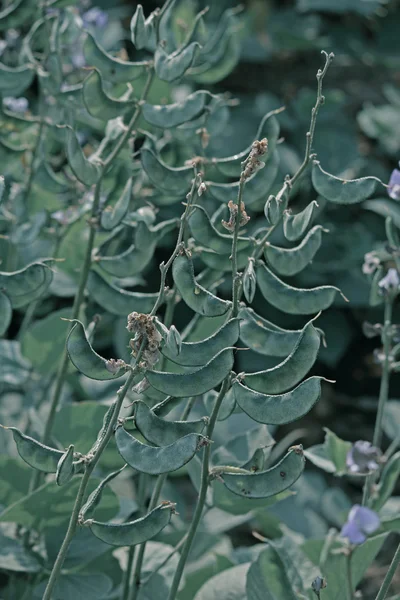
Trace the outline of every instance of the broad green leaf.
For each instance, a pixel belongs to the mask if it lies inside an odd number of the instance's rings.
[[[54,591],[55,596],[67,600],[107,600],[110,596],[113,587],[113,583],[110,577],[103,573],[62,573],[59,577],[55,586]],[[34,588],[32,600],[40,600],[43,596],[47,582],[45,581]]]
[[[351,443],[341,439],[332,432],[328,428],[324,428],[326,433],[324,443],[309,448],[304,452],[307,458],[317,466],[329,473],[334,473],[339,476],[344,474],[347,472],[346,461],[347,454],[351,447]]]
[[[353,180],[343,180],[328,173],[320,167],[319,161],[314,160],[312,170],[312,180],[315,190],[323,197],[332,202],[349,205],[361,202],[366,199],[374,193],[377,183],[381,181],[375,177],[365,177]]]
[[[24,547],[22,540],[15,539],[5,534],[0,529],[0,569],[6,571],[26,573],[36,573],[42,570],[42,566],[35,554],[27,548]]]
[[[58,366],[59,360],[64,350],[66,335],[68,331],[68,324],[64,319],[69,317],[71,310],[68,308],[54,312],[42,319],[35,321],[24,333],[21,339],[21,349],[24,357],[28,359],[36,370],[40,373],[44,375],[54,372]]]
[[[31,366],[29,362],[21,355],[20,342],[8,340],[0,340],[0,362],[1,366],[0,373],[0,382],[14,386],[18,386],[24,384],[30,375]]]
[[[267,547],[259,556],[256,562],[252,564],[247,574],[246,587],[246,596],[247,600],[296,600],[298,596],[294,593],[293,586],[293,580],[290,580],[284,565],[278,554],[273,547]]]
[[[2,480],[0,495],[0,506],[2,510],[25,496],[28,492],[30,478],[31,480],[32,473],[31,469],[25,463],[21,461],[19,457],[15,458],[4,454],[0,456],[0,469]]]
[[[0,93],[5,96],[19,96],[24,90],[30,86],[34,76],[34,71],[30,65],[23,66],[12,68],[0,63]],[[1,29],[1,12],[0,14],[0,31]]]
[[[0,272],[0,289],[4,290],[9,298],[13,308],[19,308],[35,300],[46,292],[52,280],[53,274],[51,269],[45,264],[39,262],[35,262],[15,272]]]
[[[225,570],[212,577],[205,583],[197,593],[194,600],[243,600],[246,596],[246,575],[250,567],[250,563],[245,563]]]
[[[400,207],[397,202],[388,198],[374,198],[374,199],[365,201],[362,205],[362,208],[366,209],[382,216],[385,217],[391,216],[396,227],[400,227]]]

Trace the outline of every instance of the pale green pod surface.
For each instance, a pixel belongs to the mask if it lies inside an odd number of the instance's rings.
[[[151,47],[155,42],[155,31],[153,22],[150,18],[146,20],[145,19],[143,11],[143,7],[139,3],[131,20],[130,26],[132,42],[138,50],[147,47]]]
[[[366,199],[374,193],[377,183],[381,181],[375,177],[365,177],[353,180],[343,180],[328,173],[321,168],[319,161],[314,160],[312,168],[312,182],[315,189],[319,194],[328,200],[335,203],[348,205],[358,203]]]
[[[15,272],[0,272],[0,289],[5,290],[13,308],[19,308],[35,300],[45,293],[52,282],[53,276],[53,272],[47,265],[40,263],[33,263]]]
[[[120,254],[112,256],[101,256],[96,259],[100,267],[107,273],[116,277],[129,277],[141,273],[153,257],[156,245],[155,243],[152,243],[140,250],[134,243],[125,251]]]
[[[88,520],[87,524],[94,535],[105,543],[116,546],[133,546],[144,543],[159,534],[170,521],[171,516],[174,512],[175,504],[168,502],[164,502],[143,517],[133,521],[121,524],[106,523]]]
[[[115,99],[108,96],[104,90],[100,75],[97,70],[93,70],[91,74],[84,80],[82,91],[84,104],[89,113],[96,118],[105,121],[116,118],[123,115],[128,109],[134,107],[135,100],[128,101]]]
[[[122,220],[125,216],[128,210],[132,194],[132,189],[133,179],[129,178],[119,199],[114,206],[108,206],[101,212],[101,225],[103,229],[110,230],[114,229]]]
[[[263,118],[260,124],[257,132],[255,136],[256,141],[264,138],[268,138],[268,153],[258,158],[264,162],[272,154],[275,149],[276,143],[279,136],[280,127],[278,122],[274,115],[280,112],[280,110],[274,110],[266,114]],[[239,177],[242,168],[241,164],[247,157],[251,151],[251,145],[238,154],[224,158],[218,158],[212,159],[212,164],[217,167],[220,172],[229,177]]]
[[[388,461],[385,465],[382,472],[376,492],[373,499],[371,508],[377,512],[381,509],[390,498],[395,488],[400,475],[400,452],[396,452]]]
[[[280,161],[278,152],[275,150],[270,156],[268,153],[268,159],[264,167],[259,170],[248,179],[244,188],[243,197],[246,206],[250,206],[256,203],[266,196],[273,184],[277,175]],[[206,182],[207,188],[213,197],[220,202],[227,203],[238,195],[239,183],[224,184],[212,182]]]
[[[242,409],[247,414],[254,420],[261,423],[275,425],[286,424],[301,418],[310,411],[319,399],[321,392],[321,377],[311,377],[300,384],[293,390],[281,395],[269,395],[262,393],[258,393],[236,381],[233,385],[233,391],[236,402]]]
[[[293,485],[303,472],[305,464],[305,460],[302,447],[297,446],[290,449],[283,459],[271,468],[267,470],[248,474],[221,473],[223,484],[231,491],[237,495],[253,499],[262,498],[267,498],[278,494]]]
[[[210,359],[210,357],[214,356],[225,348],[234,346],[238,339],[239,335],[239,319],[231,319],[225,324],[214,334],[208,338],[200,342],[182,342],[179,354],[173,354],[165,345],[161,350],[165,357],[177,364],[184,366],[201,366],[206,364]]]
[[[333,286],[321,286],[309,289],[295,288],[283,282],[262,263],[257,269],[257,282],[261,292],[265,299],[271,304],[282,311],[291,314],[303,314],[305,315],[319,312],[329,307],[333,302],[337,293],[341,293],[339,289]]]
[[[99,380],[110,380],[118,378],[125,374],[125,370],[121,369],[115,373],[110,372],[107,367],[109,362],[94,351],[86,336],[85,330],[83,325],[80,321],[76,320],[67,338],[67,350],[70,360],[79,371],[86,376],[92,379]]]
[[[158,446],[166,446],[174,443],[179,439],[189,434],[196,433],[201,434],[206,425],[207,419],[202,418],[194,421],[167,421],[159,417],[142,401],[135,402],[135,423],[137,428],[147,441]]]
[[[115,432],[115,436],[118,452],[129,465],[140,472],[155,475],[176,471],[189,462],[194,455],[200,448],[205,439],[204,436],[192,433],[180,438],[170,445],[159,447],[149,446],[142,443],[130,434],[122,427],[118,427]]]
[[[195,279],[193,265],[191,260],[186,253],[177,256],[173,263],[172,272],[174,281],[181,296],[185,303],[195,312],[205,316],[214,317],[223,315],[231,308],[231,302],[220,299],[198,284]]]
[[[200,45],[198,42],[193,42],[188,45],[176,51],[171,54],[167,54],[162,46],[159,45],[156,50],[154,57],[154,65],[157,76],[162,80],[169,82],[175,81],[183,76],[187,70],[191,67],[193,63]]]
[[[190,76],[198,83],[209,85],[220,81],[230,74],[239,61],[241,45],[236,31],[227,31],[227,34],[221,42],[221,52],[216,51],[215,56],[218,56],[218,61],[216,62],[212,59],[195,68],[190,72]],[[212,58],[210,56],[206,58]]]
[[[210,218],[205,209],[201,206],[197,205],[193,205],[196,210],[192,211],[188,219],[191,232],[197,243],[205,246],[219,253],[222,253],[230,255],[232,251],[232,236],[220,233],[211,222]],[[238,251],[249,250],[250,244],[250,240],[247,238],[239,236],[237,245]]]
[[[252,456],[245,464],[241,465],[241,468],[253,472],[258,472],[264,470],[265,458],[264,448],[257,448]]]
[[[99,174],[99,166],[87,160],[80,146],[75,133],[71,127],[67,126],[61,126],[65,131],[68,162],[76,178],[82,183],[88,186],[93,185],[97,181]]]
[[[86,518],[91,518],[96,508],[99,504],[101,500],[103,491],[107,484],[124,470],[126,466],[126,463],[123,467],[111,473],[104,479],[100,483],[97,487],[89,496],[87,500],[80,510],[79,516],[81,522]]]
[[[56,484],[60,486],[64,485],[70,481],[74,474],[74,462],[73,464],[74,456],[74,446],[70,445],[68,449],[61,457],[57,465],[56,476]]]
[[[23,24],[29,16],[34,20],[33,14],[37,12],[38,6],[36,0],[15,0],[8,4],[0,13],[0,31],[7,30],[13,28],[17,28]]]
[[[154,413],[161,417],[163,417],[167,415],[174,409],[183,402],[184,399],[180,398],[176,398],[171,396],[166,396],[163,400],[159,401],[156,405],[154,405],[152,409]]]
[[[193,176],[193,167],[187,167],[173,168],[168,166],[164,163],[155,155],[153,151],[147,148],[141,148],[141,161],[143,168],[152,184],[158,189],[172,195],[179,196],[185,196],[189,190]]]
[[[232,272],[232,262],[229,254],[222,254],[207,248],[197,247],[196,251],[204,264],[211,269],[221,272]],[[240,271],[245,268],[248,262],[249,248],[241,249],[237,254],[237,266]]]
[[[274,367],[266,370],[244,375],[244,380],[247,386],[254,390],[268,394],[279,394],[288,390],[299,383],[312,367],[317,357],[320,344],[320,333],[313,325],[312,320],[304,327],[295,347],[289,356],[283,361]]]
[[[318,207],[318,203],[314,200],[302,211],[297,214],[292,215],[289,211],[285,211],[283,217],[283,229],[285,237],[290,241],[296,241],[301,238],[311,222],[316,209]]]
[[[247,302],[250,304],[252,303],[255,295],[256,289],[256,276],[254,266],[254,260],[249,259],[248,263],[243,275],[243,292]]]
[[[229,373],[233,366],[233,352],[231,348],[226,348],[220,352],[203,367],[194,371],[189,372],[182,374],[154,371],[146,371],[146,377],[151,386],[160,391],[168,395],[178,398],[200,395],[212,389],[221,382]]]
[[[10,324],[12,316],[12,307],[11,302],[8,296],[2,291],[0,291],[0,336],[3,336],[6,332]]]
[[[240,325],[240,338],[244,344],[252,350],[260,354],[268,356],[288,356],[293,350],[303,330],[285,330],[259,316],[251,308],[244,308],[239,311]]]
[[[48,192],[51,192],[57,194],[63,194],[67,192],[70,188],[66,179],[58,174],[56,174],[47,162],[41,162],[35,170],[34,181],[35,185],[37,185]]]
[[[113,314],[120,316],[124,316],[134,311],[141,313],[149,313],[157,300],[158,293],[148,293],[131,292],[118,288],[105,280],[99,273],[91,270],[88,277],[87,288],[92,298],[104,309]]]
[[[21,457],[27,464],[36,469],[48,473],[56,473],[59,460],[64,454],[62,451],[49,447],[34,439],[24,434],[18,429],[14,427],[5,427],[3,428],[11,430],[17,447],[18,452]]]
[[[217,420],[222,421],[226,420],[232,414],[236,407],[236,403],[233,392],[232,386],[226,393],[222,401],[218,414]],[[218,394],[215,390],[211,390],[203,396],[203,401],[208,413],[211,414]]]
[[[141,76],[145,73],[147,66],[147,62],[131,62],[122,60],[112,56],[106,52],[89,32],[87,32],[83,48],[84,55],[89,66],[92,66],[98,70],[104,80],[116,84],[130,82]]]
[[[179,332],[173,324],[171,326],[168,332],[165,344],[166,349],[174,356],[178,356],[181,350],[182,342],[181,337]]]
[[[31,66],[23,66],[12,68],[0,63],[0,93],[5,96],[19,96],[25,89],[29,87],[33,79],[35,73]]]
[[[142,107],[142,114],[145,120],[152,125],[163,129],[168,128],[176,127],[194,119],[202,113],[205,107],[207,99],[212,95],[209,92],[201,90],[191,94],[182,102],[166,105],[153,105],[146,102]]]
[[[300,244],[293,248],[282,248],[271,245],[267,242],[264,249],[264,255],[267,262],[280,274],[289,276],[297,274],[305,268],[313,259],[320,247],[323,228],[319,225],[315,225],[307,234]]]

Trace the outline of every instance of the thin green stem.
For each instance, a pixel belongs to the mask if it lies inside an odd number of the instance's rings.
[[[129,592],[130,585],[130,581],[132,570],[135,552],[136,546],[129,546],[127,565],[124,575],[123,579],[122,586],[121,600],[127,600]]]
[[[375,600],[385,600],[390,586],[396,571],[400,563],[400,544],[399,544],[393,558],[385,577],[383,582],[377,595]]]
[[[243,171],[242,172],[239,183],[239,187],[237,199],[237,211],[233,236],[232,247],[232,298],[233,304],[232,313],[232,317],[236,317],[238,313],[239,308],[240,292],[241,280],[237,264],[237,246],[240,226],[242,206],[242,202],[244,187],[246,182]]]
[[[373,440],[373,446],[380,447],[382,439],[382,425],[385,406],[387,402],[389,390],[390,368],[391,340],[390,332],[392,323],[393,300],[388,294],[385,298],[384,322],[382,330],[382,335],[383,351],[384,357],[382,367],[382,375],[381,379],[377,414],[374,431]],[[366,477],[364,487],[362,504],[367,506],[371,493],[372,487],[376,479],[376,471]]]

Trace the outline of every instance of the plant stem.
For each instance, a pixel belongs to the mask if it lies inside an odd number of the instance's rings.
[[[351,566],[352,551],[351,549],[346,557],[347,581],[348,583],[349,600],[353,600],[354,596],[354,592],[353,581],[352,577]]]
[[[237,266],[237,245],[240,226],[243,193],[245,184],[244,172],[242,171],[240,178],[237,202],[237,211],[235,223],[235,227],[233,235],[232,246],[232,298],[233,304],[232,313],[232,317],[236,317],[238,313],[239,308],[238,308],[240,296],[241,279]]]
[[[385,600],[391,583],[397,569],[400,563],[400,544],[399,544],[396,551],[379,591],[377,595],[375,600]]]
[[[377,447],[381,446],[382,434],[382,425],[385,405],[388,399],[390,372],[390,362],[391,340],[390,332],[392,321],[393,300],[388,294],[385,298],[384,321],[382,332],[382,338],[384,358],[382,366],[382,375],[381,379],[377,414],[374,431],[373,440],[373,445]],[[364,487],[362,504],[367,506],[369,499],[373,484],[376,479],[376,471],[366,477]]]
[[[76,530],[78,523],[79,514],[83,504],[90,477],[100,457],[107,445],[113,433],[119,414],[124,399],[128,390],[131,386],[137,371],[134,368],[129,375],[124,385],[118,392],[118,398],[114,412],[106,433],[89,463],[88,463],[80,484],[66,534],[53,567],[46,589],[43,596],[43,600],[51,600],[54,589],[68,551],[71,542]],[[140,353],[139,351],[137,362],[138,365],[140,361]]]

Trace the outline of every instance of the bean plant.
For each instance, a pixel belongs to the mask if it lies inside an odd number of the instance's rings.
[[[326,171],[313,150],[314,133],[324,102],[323,85],[335,56],[323,50],[302,164],[290,175],[281,174],[280,105],[265,115],[251,144],[235,155],[221,141],[235,99],[211,90],[236,66],[240,51],[241,9],[227,9],[216,23],[208,18],[207,9],[187,17],[185,2],[170,0],[150,14],[139,4],[130,21],[131,47],[116,54],[105,51],[107,14],[95,8],[80,13],[73,0],[14,0],[0,12],[0,31],[19,31],[15,48],[6,51],[0,64],[1,122],[1,217],[0,330],[11,338],[0,341],[2,393],[13,393],[24,385],[30,396],[30,406],[10,406],[10,421],[2,423],[1,548],[0,567],[8,576],[4,598],[56,600],[83,599],[156,600],[293,599],[353,600],[365,573],[391,531],[399,531],[399,516],[388,506],[400,471],[399,433],[384,454],[381,436],[391,408],[388,395],[390,373],[400,369],[397,325],[392,323],[393,305],[399,291],[399,237],[394,221],[386,219],[387,242],[367,255],[363,270],[371,282],[371,306],[384,307],[383,324],[364,324],[367,336],[380,336],[383,346],[375,353],[383,371],[374,438],[350,444],[327,429],[324,443],[306,449],[289,435],[274,446],[275,429],[306,416],[333,382],[311,372],[322,344],[330,344],[318,322],[321,312],[348,301],[336,286],[298,287],[292,278],[309,269],[328,231],[314,221],[320,213],[317,199],[346,207],[386,193],[399,200],[398,170],[387,187],[373,175],[348,181]],[[299,493],[306,461],[328,473],[360,483],[360,502],[352,507],[344,492],[336,498],[334,522],[324,539],[306,539],[283,526],[274,536],[262,536],[264,522]],[[253,544],[239,552],[222,546],[206,558],[224,532],[252,521],[255,526]],[[254,300],[304,320],[300,329],[284,329],[255,312]],[[292,213],[290,202],[306,179],[310,183],[308,205]],[[398,548],[376,599],[385,599],[400,557]],[[179,482],[182,472],[190,477],[190,491],[181,495]]]

